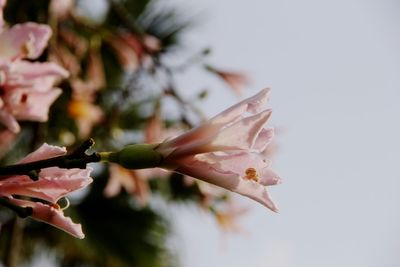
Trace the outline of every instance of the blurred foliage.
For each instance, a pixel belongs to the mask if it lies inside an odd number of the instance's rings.
[[[147,141],[145,132],[155,130],[150,127],[151,118],[162,115],[162,121],[157,127],[186,129],[192,126],[194,121],[202,120],[202,114],[192,103],[181,98],[176,87],[175,75],[194,65],[203,68],[203,60],[209,53],[209,48],[195,54],[180,66],[172,68],[168,63],[168,57],[179,57],[182,51],[181,36],[184,30],[190,30],[191,21],[186,20],[175,8],[162,6],[157,2],[148,0],[68,1],[73,4],[62,9],[61,1],[37,0],[8,0],[5,10],[5,19],[10,25],[28,21],[34,21],[50,25],[54,31],[48,47],[39,60],[44,61],[48,60],[57,62],[70,72],[70,78],[59,83],[64,92],[52,106],[47,123],[21,122],[23,131],[15,138],[12,150],[0,160],[2,164],[14,162],[45,142],[52,144],[74,146],[89,136],[96,140],[96,151],[119,150],[124,144]],[[123,189],[117,196],[106,198],[103,192],[109,177],[108,167],[96,168],[93,184],[84,195],[72,199],[72,205],[67,212],[74,220],[82,224],[87,237],[83,240],[78,240],[50,226],[27,219],[25,223],[20,261],[28,264],[40,253],[53,255],[60,266],[133,266],[150,267],[179,265],[176,255],[165,247],[171,224],[151,205],[140,206],[134,195]],[[143,180],[149,184],[151,193],[169,201],[182,201],[204,205],[205,194],[196,183],[187,183],[181,174],[172,174],[169,178],[163,177]],[[12,235],[13,217],[9,210],[0,209],[0,218],[2,225],[0,243],[0,256],[5,260]],[[180,117],[171,117],[161,111],[160,106],[166,98],[174,100],[175,109],[179,111]],[[105,8],[104,16],[94,19],[86,11],[96,12],[98,2]],[[201,100],[207,97],[207,90],[202,90],[198,96]]]

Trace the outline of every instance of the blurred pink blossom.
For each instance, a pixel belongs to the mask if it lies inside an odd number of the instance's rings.
[[[63,41],[72,51],[74,55],[80,59],[86,54],[89,49],[89,41],[82,36],[70,29],[62,27],[59,27],[58,31],[58,35]],[[59,42],[58,45],[60,44]]]
[[[122,167],[117,164],[110,164],[109,168],[110,174],[109,180],[105,189],[104,188],[104,193],[106,197],[113,197],[119,194],[123,187],[126,191],[134,196],[138,202],[141,207],[147,205],[150,195],[150,189],[147,180],[149,176],[146,172],[151,169],[135,170],[129,170]]]
[[[101,108],[95,104],[96,96],[97,92],[106,85],[103,64],[100,53],[97,49],[92,49],[89,54],[89,60],[86,72],[86,79],[75,77],[71,80],[71,84],[73,91],[72,98],[68,105],[68,111],[70,116],[75,119],[79,132],[79,138],[85,138],[89,136],[94,125],[98,124],[104,118],[104,114]]]
[[[222,188],[206,182],[193,178],[189,176],[185,176],[185,184],[189,186],[190,185],[196,184],[201,194],[201,200],[199,204],[202,208],[206,209],[210,209],[215,203],[222,199],[226,198],[228,192]]]
[[[161,49],[161,44],[160,40],[153,36],[149,35],[145,35],[142,37],[140,37],[131,33],[124,33],[126,34],[121,34],[121,38],[135,51],[140,61],[143,62],[144,58],[149,55],[155,53],[159,52]]]
[[[252,97],[248,98],[224,111],[204,124],[188,132],[168,141],[160,144],[154,149],[164,155],[163,166],[168,169],[197,178],[248,197],[264,205],[276,213],[278,209],[268,194],[266,187],[280,183],[280,177],[270,169],[271,162],[263,157],[262,153],[273,138],[273,128],[263,128],[271,114],[271,110],[262,110],[264,103],[269,99],[269,89],[265,89]]]
[[[107,40],[109,45],[113,48],[118,59],[124,70],[129,73],[135,71],[142,65],[151,65],[152,63],[151,55],[156,53],[161,50],[161,44],[160,40],[153,36],[149,35],[145,35],[141,37],[131,33],[121,33]]]
[[[52,225],[78,238],[85,238],[80,224],[74,224],[69,217],[65,217],[62,210],[57,204],[58,200],[77,190],[85,187],[93,181],[90,176],[91,168],[83,169],[63,169],[56,167],[42,169],[39,173],[39,179],[34,181],[25,175],[15,175],[7,177],[0,181],[0,196],[4,197],[8,197],[10,202],[23,207],[29,207],[33,208],[32,218],[39,220]],[[56,146],[51,146],[47,144],[43,144],[40,148],[30,154],[18,163],[25,163],[65,155],[67,149]],[[24,200],[13,198],[19,196],[31,197],[43,200],[45,203],[34,202],[29,200]]]
[[[218,224],[221,228],[223,231],[240,233],[238,232],[244,233],[245,231],[237,222],[240,217],[244,214],[248,212],[249,210],[248,208],[239,206],[231,200],[228,200],[225,204],[223,208],[213,208],[212,211],[216,219]]]
[[[68,76],[68,72],[66,70],[54,63],[46,62],[42,63],[23,60],[24,58],[31,59],[35,59],[41,55],[46,46],[51,34],[51,28],[45,25],[29,22],[21,24],[17,24],[9,28],[4,27],[4,22],[1,15],[0,44],[0,122],[6,126],[9,130],[15,133],[19,133],[20,129],[17,120],[43,121],[47,121],[49,108],[50,106],[61,93],[61,89],[53,89],[54,85],[58,78],[64,78]],[[0,4],[0,14],[2,14],[5,2],[3,0]]]
[[[78,76],[81,71],[80,59],[77,56],[75,52],[75,54],[68,49],[65,45],[59,44],[57,44],[52,47],[52,49],[49,53],[49,60],[58,64],[66,69],[67,69],[70,74],[71,78],[72,77]]]
[[[118,60],[122,67],[124,71],[128,73],[132,73],[136,71],[140,66],[140,60],[138,55],[136,51],[131,47],[121,38],[117,36],[114,37],[107,40],[110,47],[112,47]]]
[[[240,96],[242,92],[242,89],[249,83],[249,79],[247,75],[244,74],[239,72],[227,71],[220,70],[210,66],[208,66],[205,68],[218,76],[225,82],[229,85],[236,95]]]

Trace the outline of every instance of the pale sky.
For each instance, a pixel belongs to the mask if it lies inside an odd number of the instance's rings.
[[[180,252],[183,267],[243,267],[335,267],[339,266],[364,267],[400,267],[400,193],[399,153],[400,149],[400,124],[398,118],[400,111],[400,2],[393,0],[343,0],[327,1],[315,0],[243,1],[221,0],[169,0],[177,4],[189,14],[201,14],[199,26],[186,37],[187,46],[196,47],[210,46],[214,49],[209,61],[230,70],[242,70],[251,75],[253,81],[245,93],[248,97],[264,87],[272,87],[271,107],[274,111],[271,125],[284,129],[277,138],[280,149],[273,162],[274,169],[283,177],[284,183],[269,190],[282,211],[276,215],[255,202],[239,196],[238,200],[253,210],[239,222],[249,234],[236,234],[222,235],[212,218],[194,208],[180,207],[173,212],[176,232],[171,245]],[[205,105],[207,115],[214,115],[238,100],[219,82],[194,73],[191,77],[181,82],[181,87],[191,89],[205,86],[213,90]]]

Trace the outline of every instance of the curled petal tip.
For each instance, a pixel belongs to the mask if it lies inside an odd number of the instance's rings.
[[[279,177],[274,177],[273,180],[275,185],[283,184],[282,183],[282,179]]]
[[[265,94],[269,94],[271,90],[270,88],[265,88],[261,90],[260,93]]]

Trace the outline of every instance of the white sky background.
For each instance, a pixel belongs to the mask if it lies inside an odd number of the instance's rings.
[[[209,61],[227,69],[245,71],[253,77],[251,87],[244,94],[248,96],[267,86],[272,88],[271,106],[274,110],[272,124],[285,130],[277,137],[280,149],[274,160],[274,168],[284,179],[284,183],[270,190],[281,211],[276,215],[253,201],[238,196],[239,201],[253,210],[239,222],[249,233],[222,235],[211,218],[195,209],[185,207],[177,208],[173,218],[177,227],[173,247],[179,250],[183,267],[251,266],[256,267],[348,267],[400,267],[400,169],[399,159],[400,139],[400,3],[396,0],[343,0],[327,1],[315,0],[243,1],[221,0],[169,0],[189,14],[201,14],[199,26],[186,36],[187,45],[199,49],[209,45],[214,49]],[[196,74],[181,82],[181,88],[193,89],[207,87],[212,89],[204,111],[209,115],[213,115],[238,101],[223,84]]]

